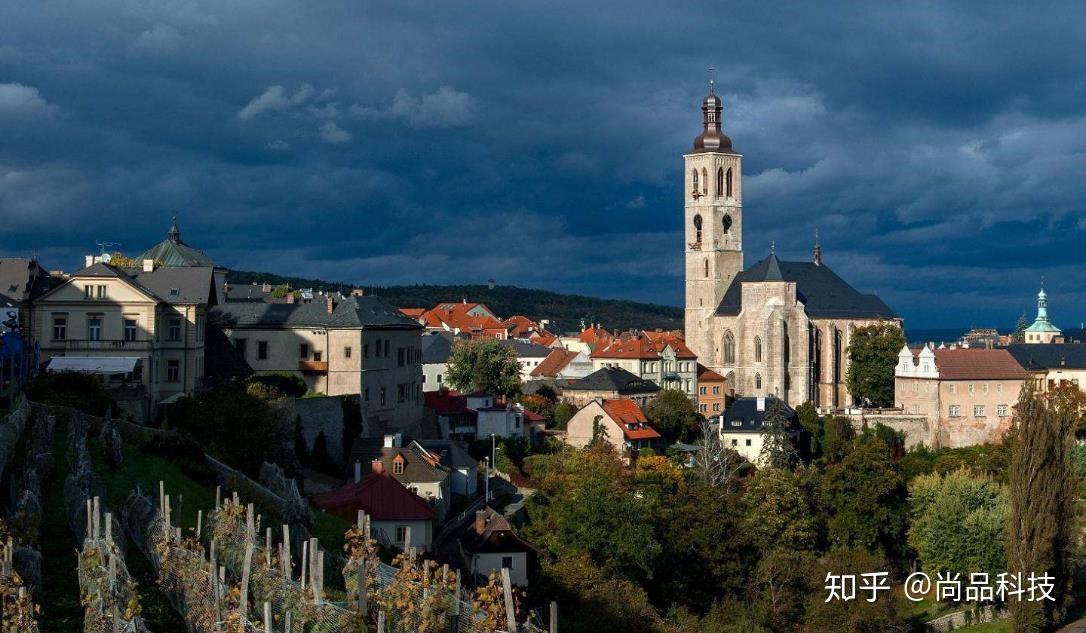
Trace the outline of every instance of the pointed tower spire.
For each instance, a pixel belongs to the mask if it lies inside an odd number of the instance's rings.
[[[813,251],[813,263],[817,266],[821,266],[822,262],[821,249],[819,241],[819,234],[817,226],[815,230],[815,235]]]
[[[702,101],[703,123],[703,131],[694,141],[694,152],[715,152],[734,153],[731,140],[722,130],[722,114],[723,106],[722,101],[715,93],[715,69],[710,68],[709,94]]]
[[[181,239],[181,234],[179,228],[177,224],[177,217],[173,215],[171,226],[167,234],[167,237],[170,242],[176,243],[180,243]]]

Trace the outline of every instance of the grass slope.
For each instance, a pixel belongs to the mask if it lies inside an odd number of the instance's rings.
[[[66,454],[67,438],[67,426],[57,426],[53,453],[54,473],[43,492],[43,513],[41,531],[42,569],[43,589],[35,599],[42,607],[39,625],[40,631],[52,633],[75,633],[83,631],[83,611],[77,575],[77,561],[75,540],[69,528],[64,503],[64,483],[69,471]]]
[[[551,319],[552,328],[563,331],[580,329],[580,322],[599,322],[609,329],[654,328],[675,329],[683,327],[683,308],[624,300],[606,299],[501,285],[491,288],[486,285],[414,285],[410,286],[365,286],[366,292],[381,296],[397,307],[433,307],[436,303],[466,300],[485,303],[500,317],[523,315],[533,319]],[[286,284],[294,288],[310,288],[349,292],[355,285],[248,271],[230,271],[226,277],[234,285],[266,282],[275,285]]]

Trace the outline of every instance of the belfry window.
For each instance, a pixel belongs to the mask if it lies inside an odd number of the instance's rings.
[[[717,171],[716,188],[716,194],[718,197],[723,196],[725,191],[724,180],[724,172],[723,167],[719,167]]]
[[[693,196],[696,198],[699,192],[699,176],[697,170],[695,169],[692,174],[693,184]]]
[[[754,379],[755,389],[760,390],[762,387],[762,379],[760,373],[756,373]]]
[[[708,195],[708,184],[709,184],[707,171],[702,167],[702,195]]]
[[[705,258],[704,263],[704,275],[707,279],[709,276],[709,260]]]
[[[723,363],[727,365],[735,364],[735,341],[731,331],[725,333],[722,348],[722,355]]]
[[[703,222],[701,214],[696,214],[693,219],[693,224],[695,231],[695,243],[700,244],[702,241],[702,230]]]
[[[756,336],[754,340],[754,358],[755,362],[762,362],[762,342],[760,338]]]
[[[726,173],[725,178],[725,188],[727,197],[733,197],[733,177],[732,170],[733,169],[729,168]]]

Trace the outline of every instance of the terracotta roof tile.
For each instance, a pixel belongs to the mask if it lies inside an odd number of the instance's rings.
[[[649,425],[648,418],[637,404],[631,400],[619,399],[603,400],[602,408],[619,426],[623,431],[625,438],[629,440],[654,439],[661,437],[658,432]],[[631,424],[635,428],[628,428]]]
[[[957,349],[934,349],[940,379],[949,380],[994,379],[1026,379],[1027,373],[1006,349],[995,349],[959,348]]]
[[[542,361],[532,371],[530,375],[534,377],[557,377],[562,370],[578,355],[578,352],[571,351],[560,348],[556,348]]]
[[[357,510],[362,509],[375,520],[432,520],[435,516],[433,509],[423,500],[386,472],[372,473],[359,482],[352,482],[338,489],[314,495],[313,500],[315,505],[343,518],[353,522],[357,514]]]

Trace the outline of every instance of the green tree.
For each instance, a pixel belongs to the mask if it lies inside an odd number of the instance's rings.
[[[778,399],[774,399],[765,416],[763,424],[763,443],[760,453],[760,461],[762,465],[773,468],[790,469],[796,464],[798,457],[789,432],[789,422],[784,403]]]
[[[780,547],[797,551],[814,551],[821,540],[821,527],[808,490],[805,490],[799,474],[788,470],[774,469],[764,469],[755,474],[748,483],[742,497],[740,531],[754,548],[763,556]]]
[[[807,439],[807,445],[804,449],[806,459],[815,460],[821,457],[821,440],[823,433],[823,422],[812,402],[808,401],[798,405],[795,409],[800,425],[804,431],[804,435]]]
[[[923,567],[931,575],[947,571],[959,573],[965,578],[972,572],[1002,573],[1006,568],[1005,544],[1006,536],[1007,500],[1004,490],[990,478],[973,476],[965,468],[946,475],[934,474],[919,476],[910,483],[908,544],[917,552]]]
[[[1012,335],[1012,340],[1017,343],[1023,343],[1025,340],[1025,330],[1029,327],[1029,323],[1025,314],[1021,314],[1017,321],[1015,329]]]
[[[1024,575],[1048,573],[1054,577],[1053,601],[1010,600],[1011,628],[1016,633],[1032,633],[1051,630],[1062,618],[1070,588],[1070,551],[1074,503],[1075,478],[1071,463],[1074,423],[1078,413],[1077,404],[1058,397],[1049,399],[1042,396],[1030,382],[1022,388],[1009,438],[1012,444],[1009,472],[1009,515],[1007,535],[1007,571]]]
[[[748,596],[754,597],[754,611],[759,622],[769,631],[791,631],[802,622],[806,599],[817,589],[821,589],[822,585],[812,586],[810,572],[818,558],[811,552],[793,550],[785,547],[774,550],[760,560],[752,575]]]
[[[642,587],[629,580],[613,574],[584,553],[577,553],[544,562],[537,582],[533,581],[532,594],[561,599],[561,631],[569,633],[595,633],[602,630],[638,633],[670,633]]]
[[[894,377],[897,355],[906,343],[904,333],[896,323],[884,322],[858,328],[852,334],[849,343],[849,365],[847,375],[847,386],[852,395],[860,401],[875,406],[892,406],[894,399]]]
[[[683,391],[672,389],[664,389],[647,405],[645,412],[654,427],[668,442],[685,441],[692,437],[699,426],[703,416],[698,412],[696,404]]]
[[[569,403],[564,401],[556,404],[553,415],[555,428],[562,430],[566,429],[569,421],[577,411],[576,407]]]
[[[857,599],[848,601],[837,599],[827,600],[826,579],[828,574],[861,576],[866,573],[887,572],[888,566],[885,560],[862,550],[848,549],[839,549],[826,554],[813,569],[810,586],[819,588],[809,596],[804,624],[799,630],[805,633],[905,633],[910,627],[896,611],[896,602],[888,592],[882,592],[874,602],[868,602],[866,593],[862,598],[857,586]]]
[[[823,480],[824,503],[830,514],[828,525],[829,540],[834,546],[863,549],[873,553],[893,552],[899,550],[904,528],[904,508],[906,489],[901,478],[894,468],[889,455],[889,449],[884,442],[871,434],[857,439],[851,451],[841,462],[827,467]]]
[[[855,430],[850,419],[843,416],[828,416],[823,419],[822,426],[822,435],[819,440],[821,455],[821,461],[826,464],[840,463],[851,449],[856,435]]]
[[[520,393],[522,386],[519,363],[512,348],[501,345],[499,341],[492,339],[478,339],[467,341],[458,341],[453,347],[452,354],[448,362],[447,380],[454,388],[466,393],[482,392],[509,397],[514,397]]]

